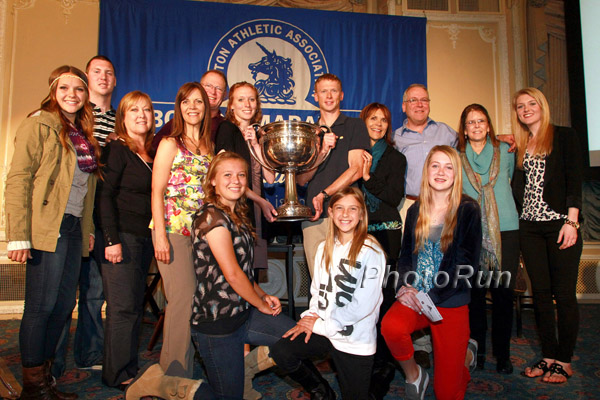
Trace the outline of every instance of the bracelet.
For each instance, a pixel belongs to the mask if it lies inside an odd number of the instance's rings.
[[[322,190],[321,193],[324,197],[324,201],[328,201],[330,199],[330,195],[324,190]]]
[[[580,224],[577,222],[570,220],[567,217],[564,221],[564,224],[570,225],[571,226],[575,228],[575,229],[579,229],[580,228]]]

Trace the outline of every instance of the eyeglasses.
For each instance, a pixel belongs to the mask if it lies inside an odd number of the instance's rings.
[[[218,92],[221,93],[222,93],[226,90],[224,88],[207,83],[201,85],[206,89],[213,89]]]
[[[472,120],[466,121],[466,125],[473,126],[478,124],[482,124],[487,123],[487,121],[483,119],[478,119],[476,120]]]
[[[429,98],[420,98],[422,99],[415,98],[411,98],[405,101],[406,102],[412,105],[418,103],[418,102],[422,103],[427,104],[431,101],[430,100]]]

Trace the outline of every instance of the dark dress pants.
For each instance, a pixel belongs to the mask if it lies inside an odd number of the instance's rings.
[[[138,369],[138,350],[140,330],[143,313],[143,304],[147,274],[154,253],[151,237],[144,237],[128,233],[120,232],[119,236],[121,240],[123,260],[117,264],[108,263],[104,258],[102,265],[102,276],[104,291],[107,303],[102,377],[103,382],[108,386],[117,387],[120,383],[136,376]]]

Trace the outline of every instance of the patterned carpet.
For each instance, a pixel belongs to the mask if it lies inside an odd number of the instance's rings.
[[[523,310],[523,338],[512,338],[512,361],[515,367],[515,373],[509,376],[496,374],[494,358],[489,353],[485,370],[475,372],[469,385],[466,398],[479,400],[492,398],[503,399],[536,399],[540,400],[581,399],[600,399],[600,347],[598,343],[600,336],[600,304],[591,305],[580,305],[581,321],[580,332],[573,362],[575,374],[565,385],[556,385],[544,384],[538,379],[527,379],[518,374],[524,367],[540,359],[540,350],[535,329],[532,310]],[[69,354],[67,372],[59,381],[59,385],[63,390],[77,392],[82,399],[122,399],[122,393],[118,390],[105,387],[101,382],[101,372],[75,369],[71,352]],[[277,375],[277,370],[260,374],[254,381],[254,387],[263,394],[265,400],[274,399],[308,399],[309,397],[294,383]],[[19,320],[0,321],[0,355],[17,379],[21,379],[20,357],[18,343]],[[140,365],[158,360],[160,343],[151,353],[145,350],[154,326],[144,323]],[[390,391],[386,399],[402,399],[404,395],[404,387],[402,375],[398,371]],[[327,361],[317,365],[324,375],[339,393],[338,385]],[[425,399],[434,399],[433,388],[430,384]],[[197,363],[195,373],[202,377],[202,369]],[[487,347],[491,353],[491,343]],[[428,373],[434,374],[431,368]]]

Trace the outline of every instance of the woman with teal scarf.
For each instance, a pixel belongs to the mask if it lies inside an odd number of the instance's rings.
[[[477,354],[476,365],[478,369],[483,369],[485,364],[487,322],[485,297],[489,287],[492,298],[492,350],[497,362],[496,369],[498,373],[510,374],[514,371],[510,358],[510,342],[513,314],[513,294],[519,262],[519,228],[518,215],[510,184],[513,175],[515,164],[514,154],[508,152],[508,144],[497,141],[487,109],[478,104],[471,104],[464,109],[461,115],[458,133],[458,145],[463,167],[463,192],[478,201],[481,208],[483,239],[480,261],[481,279],[475,279],[471,291],[470,316],[471,342],[470,349]]]
[[[368,213],[368,232],[376,238],[382,246],[387,256],[387,264],[391,270],[396,271],[396,260],[399,256],[402,238],[402,221],[397,208],[404,196],[406,157],[391,146],[391,113],[385,105],[377,103],[371,103],[361,111],[360,118],[365,122],[370,137],[371,149],[371,154],[364,152],[363,177],[361,188],[364,194]],[[395,282],[391,278],[383,289],[384,300],[380,308],[380,319],[377,325],[378,333],[378,340],[373,369],[370,392],[373,398],[382,399],[389,389],[390,383],[394,376],[394,361],[380,332],[381,319],[395,301]]]

